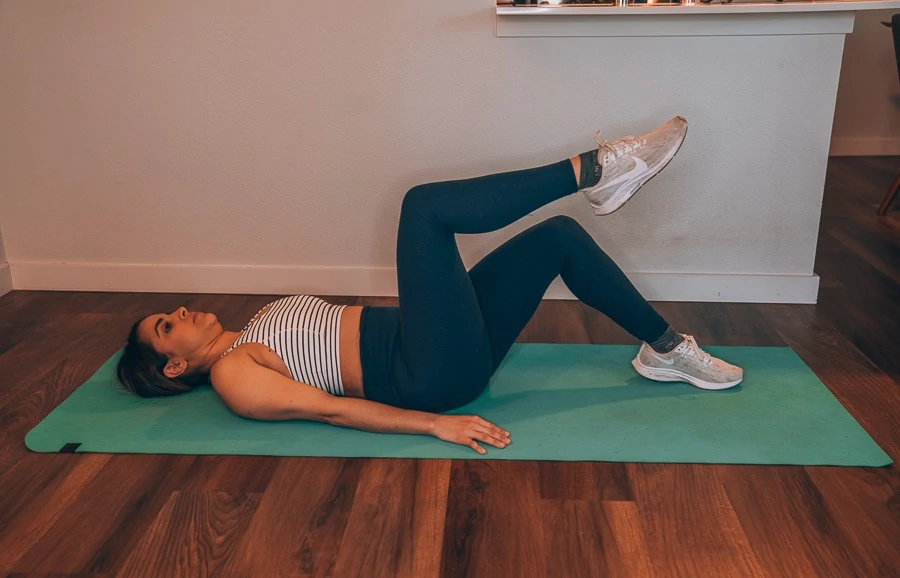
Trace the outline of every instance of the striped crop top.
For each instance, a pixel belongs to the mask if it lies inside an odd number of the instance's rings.
[[[316,297],[305,295],[296,295],[279,299],[262,308],[247,325],[234,343],[222,356],[244,343],[261,343],[272,349],[284,362],[295,380],[311,385],[337,396],[344,396],[344,390],[340,369],[340,321],[345,306],[332,305]]]

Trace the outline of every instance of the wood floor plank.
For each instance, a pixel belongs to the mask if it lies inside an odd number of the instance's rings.
[[[578,576],[603,577],[621,575],[615,573],[620,567],[616,554],[616,545],[609,529],[599,501],[591,501],[560,499],[544,499],[539,504],[542,521],[542,533],[545,538],[544,545],[544,566],[552,576]]]
[[[14,570],[20,572],[115,572],[149,524],[155,518],[193,458],[188,456],[161,456],[111,455],[97,477],[81,491],[79,497],[60,512],[51,528],[31,545],[30,549],[18,562]],[[91,456],[78,456],[83,460],[96,459]],[[47,557],[46,552],[54,552],[53,556]]]
[[[15,521],[22,511],[33,506],[35,502],[43,504],[80,461],[80,456],[73,454],[61,454],[51,455],[22,452],[12,466],[0,475],[0,534]],[[0,551],[0,576],[6,566],[4,554]]]
[[[38,543],[58,521],[65,510],[71,507],[85,489],[97,476],[110,460],[110,455],[91,455],[75,461],[70,469],[60,483],[49,486],[48,490],[37,496],[20,510],[15,517],[4,517],[4,523],[0,531],[0,571],[15,569],[21,560],[34,544]]]
[[[769,576],[830,576],[839,568],[841,576],[867,576],[847,551],[847,536],[835,522],[833,514],[826,504],[821,493],[802,467],[770,467],[763,471],[753,466],[717,467],[717,476],[723,480],[726,492],[758,561]]]
[[[543,534],[545,538],[545,566],[549,576],[580,576],[622,578],[655,576],[645,543],[636,504],[632,502],[608,502],[560,499],[547,499],[540,503],[543,522]]]
[[[605,501],[600,504],[607,523],[606,526],[609,530],[609,536],[615,543],[615,559],[610,558],[607,564],[611,576],[634,577],[651,577],[659,575],[653,566],[636,502],[626,502]]]
[[[900,547],[900,473],[895,466],[880,468],[805,467],[808,475],[819,491],[823,504],[831,514],[832,523],[838,528],[843,539],[837,542],[836,547],[847,552],[853,567],[860,568],[860,575],[870,577],[900,575],[900,565],[895,558]]]
[[[361,475],[343,537],[342,543],[354,547],[344,547],[338,553],[333,572],[334,576],[364,576],[392,578],[425,578],[438,576],[443,536],[443,518],[445,513],[450,469],[448,460],[435,461],[433,466],[426,465],[426,460],[390,459],[373,459],[367,461]]]
[[[543,535],[537,462],[519,461],[462,460],[452,462],[442,558],[442,577],[474,577],[518,576],[525,578],[548,576],[544,558],[545,544]]]
[[[110,351],[108,340],[98,339],[92,332],[107,332],[116,324],[116,318],[109,314],[60,314],[39,333],[28,340],[20,342],[0,356],[0,373],[3,377],[3,387],[0,391],[0,411],[9,400],[18,395],[26,388],[37,382],[56,367],[60,361],[79,358],[82,351],[88,350],[93,354]]]
[[[562,462],[538,461],[540,492],[541,499],[566,500],[620,501],[634,501],[626,466],[622,463],[598,462]]]
[[[763,572],[724,489],[713,467],[693,464],[627,464],[649,555],[657,572],[665,576],[764,576]]]
[[[900,253],[897,249],[897,241],[894,234],[866,234],[868,229],[858,227],[851,233],[846,230],[848,226],[842,227],[830,227],[828,236],[833,238],[838,242],[861,263],[867,265],[893,283],[895,287],[900,286]],[[831,263],[834,259],[834,255],[827,260],[823,260],[823,263]]]
[[[152,310],[170,310],[175,308],[177,303],[191,295],[187,294],[111,292],[98,292],[36,291],[34,292],[24,292],[39,296],[41,301],[49,312],[110,314],[114,314],[126,317],[125,322],[129,319],[127,313],[136,308],[144,308]]]
[[[333,572],[335,576],[353,576],[366,575],[375,578],[405,577],[412,575],[413,565],[412,548],[404,547],[414,542],[412,516],[415,491],[415,460],[402,460],[373,459],[367,460],[360,476],[342,540],[342,544],[353,547],[343,547],[338,551]]]
[[[413,527],[413,570],[411,574],[414,578],[422,578],[439,577],[441,570],[441,560],[444,536],[451,467],[451,460],[416,460],[417,476],[415,493]]]
[[[283,458],[269,484],[231,562],[226,565],[225,574],[245,576],[332,576],[338,553],[343,546],[343,537],[366,459],[317,458]]]
[[[28,341],[17,347],[0,356],[0,376],[4,368],[9,369],[9,373],[5,374],[3,391],[0,395],[0,422],[3,426],[0,430],[0,468],[7,468],[21,458],[27,450],[24,444],[25,435],[102,364],[110,354],[109,347],[101,340],[92,339],[86,336],[73,337],[75,331],[84,333],[85,322],[102,331],[110,327],[112,323],[111,315],[78,314],[54,325],[60,334],[43,342],[40,348],[29,347]],[[14,363],[17,359],[26,364],[25,368],[33,368],[31,373]]]
[[[852,345],[882,371],[896,379],[900,379],[900,357],[898,359],[896,343],[900,343],[900,325],[888,320],[876,310],[854,304],[855,297],[846,293],[838,294],[830,293],[820,296],[820,310]]]
[[[268,487],[274,474],[280,463],[280,458],[273,456],[221,456],[203,455],[195,458],[185,476],[185,481],[178,489],[183,492],[222,492],[231,494],[246,493],[264,493]]]
[[[549,342],[556,343],[591,343],[589,324],[602,324],[609,323],[601,314],[594,312],[588,318],[581,304],[567,301],[555,300],[542,302],[532,318],[521,332],[517,341],[521,343]]]
[[[172,494],[140,542],[136,546],[120,571],[118,575],[151,578],[163,576],[190,576],[203,577],[221,575],[225,565],[235,553],[237,542],[243,535],[259,503],[260,495],[251,493],[203,492],[179,492]]]
[[[41,369],[25,376],[17,381],[11,379],[7,383],[7,388],[0,402],[0,415],[5,415],[14,410],[20,412],[25,411],[30,419],[29,424],[33,426],[90,377],[101,365],[107,361],[114,350],[98,340],[73,338],[73,342],[61,346],[52,353],[52,358],[42,363]],[[102,330],[111,326],[111,317],[105,315],[101,318],[88,314],[78,314],[76,319],[72,319],[70,327],[78,327],[87,322]],[[61,332],[65,332],[68,327],[59,327]],[[28,410],[23,410],[21,406],[28,406]],[[11,424],[13,420],[3,420]]]
[[[6,578],[113,578],[114,574],[103,573],[99,574],[95,574],[92,572],[78,572],[74,573],[62,572],[30,572],[26,573],[18,572],[14,572],[11,574],[7,574]]]
[[[54,321],[59,312],[50,313],[45,309],[41,309],[42,300],[33,298],[18,305],[10,305],[0,308],[0,355],[5,353],[19,343],[47,331],[48,326]],[[15,302],[6,298],[17,293],[25,293],[13,291],[2,298],[9,304]]]

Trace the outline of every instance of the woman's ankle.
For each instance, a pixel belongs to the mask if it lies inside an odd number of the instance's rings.
[[[684,336],[677,332],[670,326],[669,326],[662,336],[652,342],[646,344],[659,354],[668,354],[684,341]]]
[[[569,161],[572,165],[573,170],[576,182],[579,189],[581,188],[580,179],[581,164],[581,160],[580,156],[570,157]]]
[[[602,170],[598,161],[598,149],[593,149],[573,158],[573,170],[575,170],[579,190],[594,187],[601,180]]]

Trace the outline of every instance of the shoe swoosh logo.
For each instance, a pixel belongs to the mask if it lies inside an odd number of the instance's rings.
[[[665,358],[661,356],[651,349],[651,352],[656,359],[662,363],[668,365],[674,365],[674,360],[667,358]]]
[[[629,180],[647,170],[648,166],[641,158],[635,156],[631,158],[635,161],[635,167],[628,172],[616,178],[605,184],[603,188],[607,188],[623,181]]]

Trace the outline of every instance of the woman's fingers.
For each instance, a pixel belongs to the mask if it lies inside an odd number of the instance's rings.
[[[468,445],[470,447],[476,451],[481,454],[485,454],[487,452],[478,443],[471,439]]]
[[[509,439],[499,433],[484,426],[476,425],[471,427],[471,436],[496,447],[502,448],[509,444]]]
[[[478,443],[479,441],[498,448],[504,448],[511,443],[508,432],[477,416],[458,416],[451,418],[450,422],[460,427],[456,436],[460,439],[454,440],[461,445],[465,445],[482,455],[488,452]]]
[[[503,441],[508,444],[511,441],[508,432],[487,421],[480,418],[476,418],[476,426],[480,426],[482,428],[486,428],[494,437]]]
[[[503,437],[509,438],[509,432],[500,428],[494,424],[477,416],[476,417],[476,421],[482,425],[490,428],[494,430]]]

